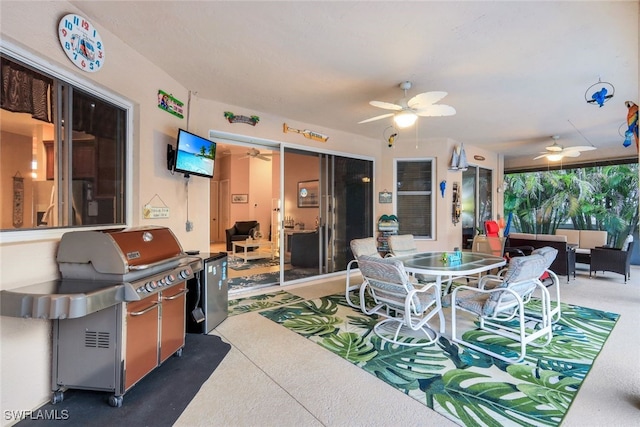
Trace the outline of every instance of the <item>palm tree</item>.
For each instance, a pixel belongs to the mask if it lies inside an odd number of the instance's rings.
[[[504,200],[505,214],[514,213],[513,226],[515,230],[528,233],[553,234],[557,228],[565,225],[570,221],[574,229],[585,229],[606,230],[610,238],[609,245],[619,245],[628,234],[633,234],[637,229],[639,220],[638,207],[638,164],[619,165],[510,174],[505,176],[506,186]]]

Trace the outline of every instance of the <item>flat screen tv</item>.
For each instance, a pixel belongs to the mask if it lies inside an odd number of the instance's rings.
[[[213,177],[214,171],[216,148],[216,143],[205,138],[196,135],[179,128],[177,139],[174,168],[175,172],[179,172],[184,173],[185,177],[194,175],[211,178]]]

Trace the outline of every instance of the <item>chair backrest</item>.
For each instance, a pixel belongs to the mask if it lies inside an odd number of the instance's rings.
[[[507,270],[504,274],[502,283],[496,288],[507,288],[514,292],[521,298],[526,298],[535,290],[539,283],[539,278],[546,269],[547,261],[543,256],[539,254],[512,258],[509,263]],[[509,310],[517,305],[517,301],[515,297],[512,293],[504,291],[502,292],[498,291],[492,293],[483,306],[482,314],[485,316],[492,316],[505,310]]]
[[[484,224],[485,228],[485,232],[487,236],[492,237],[498,237],[499,235],[499,231],[500,229],[498,224],[497,221],[491,220],[487,220]]]
[[[630,245],[633,246],[632,242],[634,241],[633,237],[632,235],[628,235],[625,239],[622,245],[621,249],[622,251],[626,251],[628,250]]]
[[[404,235],[392,235],[388,237],[388,243],[389,249],[392,255],[397,256],[413,254],[418,252],[413,235],[411,234],[406,234]]]
[[[369,256],[373,257],[382,258],[381,257],[378,251],[376,242],[375,238],[372,237],[368,238],[355,239],[351,240],[350,245],[353,254],[356,259],[358,259],[362,256]]]
[[[392,257],[388,258],[377,258],[364,255],[358,258],[358,265],[361,273],[367,281],[373,296],[378,302],[382,302],[394,308],[404,311],[406,297],[414,288],[409,276],[404,267],[402,262]],[[422,308],[420,299],[415,294],[411,301],[416,311],[420,312]]]
[[[627,248],[627,260],[629,261],[631,257],[632,251],[633,253],[633,248],[635,243],[634,241],[630,241]]]
[[[544,269],[549,269],[551,265],[555,260],[558,254],[558,250],[548,246],[544,246],[546,247],[539,248],[532,251],[532,255],[536,254],[540,255],[544,258],[546,267]]]
[[[591,249],[600,246],[605,246],[607,243],[607,231],[595,230],[580,230],[580,249]]]
[[[504,253],[505,239],[497,236],[492,236],[476,235],[473,240],[472,247],[472,251],[475,252],[484,253],[500,257],[502,257]]]
[[[567,229],[556,229],[555,231],[555,235],[559,235],[566,236],[566,242],[569,244],[575,245],[579,245],[580,243],[580,232],[579,230]]]

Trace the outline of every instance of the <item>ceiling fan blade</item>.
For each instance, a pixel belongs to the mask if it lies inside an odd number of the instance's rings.
[[[418,109],[426,107],[439,101],[445,97],[449,93],[442,91],[433,91],[431,92],[427,92],[421,93],[411,98],[407,103],[410,108],[414,108]]]
[[[397,111],[402,110],[402,106],[395,104],[387,102],[379,101],[370,101],[370,103],[369,104],[375,107],[384,109]]]
[[[533,158],[533,160],[536,160],[541,158],[545,158],[547,157],[547,153],[545,153]]]
[[[256,158],[266,161],[271,161],[271,159],[270,158],[265,156],[266,155],[259,154],[255,156]]]
[[[431,105],[414,111],[419,116],[426,117],[430,117],[451,116],[456,114],[455,108],[448,105],[440,104]]]
[[[358,124],[361,124],[370,122],[393,116],[395,114],[393,113],[388,113],[378,116],[374,117],[358,122]]]
[[[583,151],[589,151],[597,149],[595,148],[597,147],[589,146],[574,146],[572,147],[566,147],[565,150],[578,151],[582,152]]]
[[[566,149],[560,153],[562,155],[566,157],[576,157],[580,156],[581,152],[579,151],[575,151],[570,149]]]

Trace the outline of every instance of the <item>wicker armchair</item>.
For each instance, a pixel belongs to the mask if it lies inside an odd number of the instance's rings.
[[[597,247],[591,250],[590,277],[592,272],[595,274],[598,270],[604,272],[606,271],[613,272],[624,275],[624,282],[626,283],[628,278],[630,278],[630,264],[634,241],[629,241],[625,251],[624,249],[618,249],[601,247]]]

